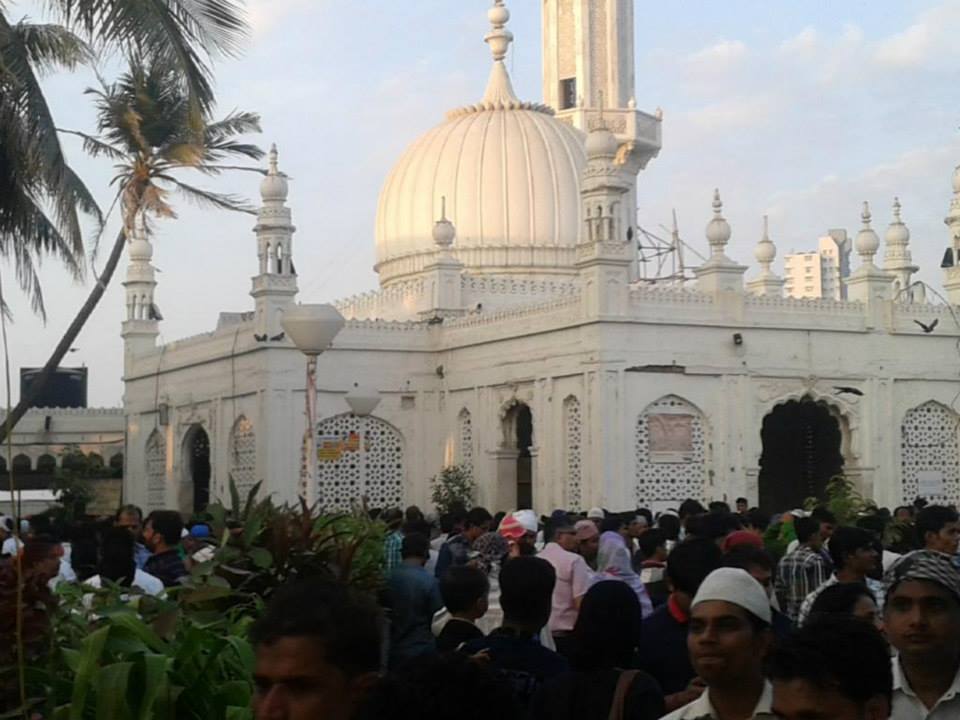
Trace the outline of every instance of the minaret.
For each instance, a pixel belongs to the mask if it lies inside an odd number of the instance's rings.
[[[863,226],[856,236],[855,248],[861,259],[860,267],[846,280],[849,299],[867,304],[874,303],[879,300],[889,300],[892,288],[893,278],[886,272],[877,267],[874,260],[880,244],[879,238],[871,225],[872,218],[868,202],[864,202],[861,216]]]
[[[769,237],[769,231],[768,216],[763,216],[763,234],[754,251],[755,258],[761,267],[761,275],[747,283],[748,291],[758,296],[783,297],[784,280],[772,271],[771,266],[777,255],[777,250],[775,245]]]
[[[945,276],[944,286],[949,302],[954,305],[960,305],[960,166],[956,166],[952,179],[953,194],[948,215],[944,220],[950,231],[951,243],[946,252],[942,264]]]
[[[661,146],[661,113],[650,114],[637,110],[635,95],[634,0],[542,0],[542,18],[543,90],[544,102],[556,110],[558,118],[587,133],[602,126],[613,132],[618,142],[617,163],[631,183],[631,190],[626,194],[623,213],[635,236],[637,208],[636,186],[638,173],[659,153]],[[635,262],[630,270],[634,281],[638,272]],[[636,247],[631,247],[632,256],[636,257]]]
[[[135,228],[129,232],[134,237],[128,248],[129,262],[124,283],[126,304],[125,319],[122,324],[121,336],[124,340],[125,352],[130,355],[138,355],[153,349],[159,332],[158,323],[162,318],[154,302],[154,294],[156,286],[155,269],[152,264],[153,248],[143,228]]]
[[[286,205],[288,186],[286,175],[279,171],[276,144],[270,149],[268,173],[260,185],[262,203],[254,231],[257,237],[257,252],[259,263],[259,274],[253,277],[251,295],[255,300],[255,333],[259,336],[275,337],[281,333],[280,319],[283,309],[292,301],[298,291],[292,255],[292,237],[295,229],[291,221],[291,211]]]
[[[585,309],[588,316],[626,315],[632,258],[632,235],[623,218],[622,208],[633,185],[616,164],[618,141],[610,131],[601,125],[589,134],[586,141],[587,165],[581,178],[581,197],[583,225],[578,246],[577,268],[580,275]]]
[[[901,219],[901,205],[898,198],[894,198],[893,219],[885,234],[885,249],[883,269],[894,277],[893,298],[899,302],[913,302],[915,298],[914,290],[911,286],[913,275],[920,269],[912,263],[912,256],[909,248],[910,232],[908,228]]]

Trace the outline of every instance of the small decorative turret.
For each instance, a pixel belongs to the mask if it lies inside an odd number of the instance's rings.
[[[738,265],[725,255],[725,250],[732,234],[731,227],[722,214],[723,206],[719,190],[715,188],[712,201],[713,215],[706,228],[706,237],[711,249],[711,256],[705,263],[694,271],[697,278],[698,289],[705,292],[727,292],[743,290],[743,276],[746,271],[746,266]]]
[[[712,203],[713,211],[713,217],[708,224],[706,230],[706,236],[711,249],[711,259],[720,258],[729,261],[725,254],[725,249],[732,234],[731,227],[722,214],[723,204],[720,196],[719,189],[715,189]]]
[[[864,202],[861,214],[862,226],[855,239],[855,248],[861,259],[860,267],[846,280],[848,299],[868,304],[891,299],[893,286],[893,276],[876,266],[874,259],[880,245],[879,237],[870,224],[872,219],[868,201]]]
[[[446,216],[446,198],[444,195],[441,199],[441,218],[435,222],[433,230],[433,238],[436,245],[443,249],[447,249],[451,247],[456,237],[456,231],[453,223],[448,220]]]

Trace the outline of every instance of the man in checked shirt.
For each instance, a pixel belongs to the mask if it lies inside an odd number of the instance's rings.
[[[823,542],[819,521],[810,517],[798,518],[795,525],[799,546],[782,559],[778,567],[775,589],[783,612],[795,623],[799,621],[800,610],[804,600],[808,595],[819,587],[830,577],[831,571],[828,563],[821,553]]]

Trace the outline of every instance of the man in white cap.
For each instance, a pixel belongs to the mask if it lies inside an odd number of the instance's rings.
[[[772,643],[770,603],[766,593],[760,584],[744,570],[736,568],[719,568],[705,579],[693,600],[687,642],[692,664],[700,679],[706,683],[707,689],[698,699],[666,716],[663,720],[744,720],[777,717],[771,712],[772,688],[763,675],[764,659]]]
[[[536,513],[532,510],[527,509],[514,512],[513,516],[520,524],[524,530],[524,535],[516,541],[521,555],[535,555],[537,552],[537,541],[539,526],[539,522]]]

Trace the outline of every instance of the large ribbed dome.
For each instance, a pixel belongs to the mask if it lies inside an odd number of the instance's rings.
[[[386,180],[380,195],[376,226],[377,266],[382,285],[420,270],[439,251],[432,238],[433,225],[441,216],[442,198],[446,197],[446,214],[456,228],[456,238],[450,251],[472,272],[543,275],[572,273],[580,222],[580,174],[586,162],[582,133],[555,118],[551,109],[538,105],[517,100],[502,60],[511,37],[504,28],[502,20],[487,37],[495,60],[483,102],[449,113],[445,122],[426,133],[407,149]],[[507,10],[500,5],[491,12],[491,21],[503,19]]]

